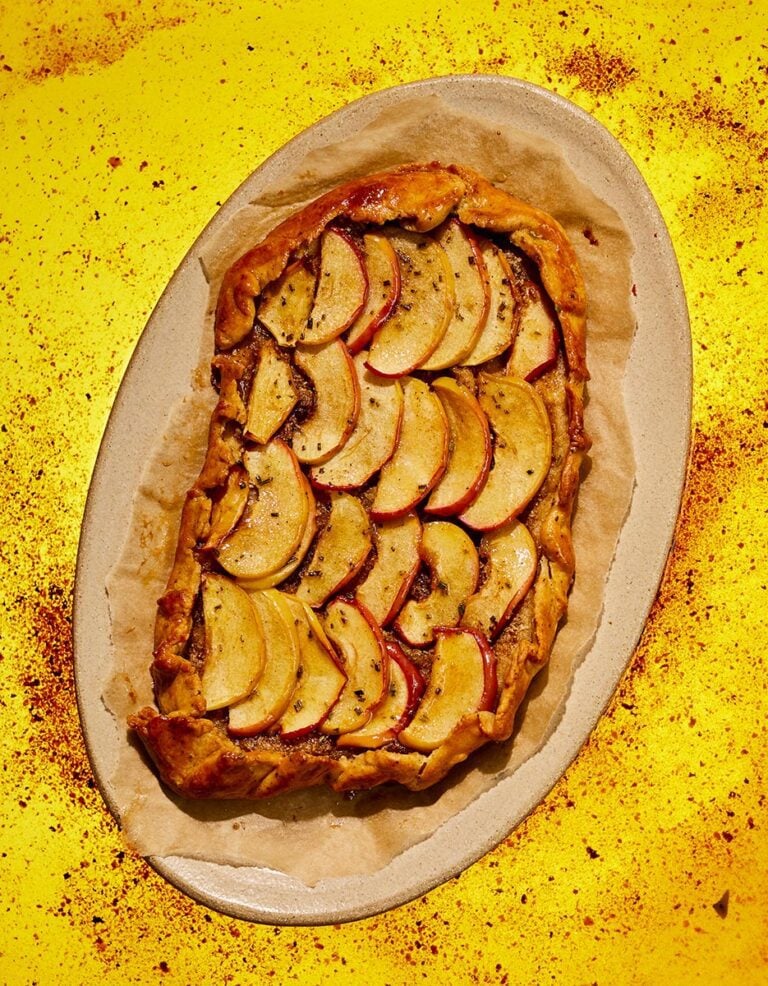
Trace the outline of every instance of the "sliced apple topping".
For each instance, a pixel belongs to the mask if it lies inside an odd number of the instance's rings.
[[[246,592],[235,583],[225,577],[209,573],[204,576],[202,584],[202,605],[204,625],[204,659],[201,681],[202,694],[208,710],[217,710],[238,702],[250,694],[256,685],[264,669],[266,652],[264,631],[258,614]]]
[[[257,311],[257,318],[281,346],[294,347],[306,328],[314,300],[316,279],[313,270],[303,261],[297,261],[288,266],[280,277],[263,291]]]
[[[454,309],[455,299],[453,271],[444,249],[431,236],[388,228],[387,233],[398,256],[401,275],[400,297],[396,307],[374,335],[368,357],[368,367],[379,375],[394,377],[406,375],[426,361],[436,349],[445,334]]]
[[[346,676],[317,616],[308,606],[293,598],[284,595],[284,600],[291,610],[299,647],[299,665],[296,672],[295,686],[286,708],[271,731],[280,735],[284,740],[297,740],[316,730],[322,725],[339,696],[346,681]]]
[[[488,375],[480,374],[480,404],[489,419],[494,435],[494,460],[483,488],[459,519],[468,526],[478,530],[490,530],[500,526],[519,514],[537,492],[551,465],[552,437],[550,421],[543,401],[531,384],[512,376]]]
[[[300,425],[293,436],[292,447],[300,462],[312,465],[324,462],[343,446],[357,422],[360,405],[360,390],[357,374],[346,346],[340,339],[317,347],[303,347],[296,350],[295,363],[308,377],[315,393],[315,403],[312,415]]]
[[[448,521],[433,521],[423,526],[420,554],[431,573],[431,590],[425,599],[408,601],[401,610],[395,624],[396,632],[405,642],[417,647],[423,647],[433,643],[435,626],[456,626],[460,621],[467,599],[476,591],[479,575],[479,561],[476,549],[470,537],[463,529]]]
[[[514,521],[484,536],[481,542],[480,551],[484,561],[484,582],[480,589],[468,599],[461,622],[465,626],[482,631],[489,639],[493,639],[500,633],[531,586],[535,577],[538,562],[536,546],[530,533],[522,521]]]
[[[298,635],[292,611],[281,593],[274,589],[251,594],[251,600],[259,615],[267,645],[264,668],[252,692],[243,700],[230,706],[228,727],[230,734],[246,736],[258,734],[274,723],[285,710],[296,686],[300,656]]]
[[[522,311],[519,329],[507,368],[507,372],[517,375],[527,381],[532,381],[556,364],[559,344],[559,332],[555,314],[551,303],[538,286],[530,281],[526,288],[527,301]]]
[[[210,527],[204,549],[216,549],[221,542],[233,529],[239,521],[243,514],[247,505],[249,493],[248,473],[242,463],[237,463],[229,471],[226,482],[219,496],[213,500]]]
[[[356,426],[341,449],[325,462],[310,469],[310,478],[314,485],[321,488],[339,490],[351,490],[360,488],[392,455],[399,439],[403,409],[403,392],[399,381],[385,379],[365,368],[366,353],[360,353],[353,360],[360,390],[360,409]]]
[[[350,235],[340,229],[330,228],[323,235],[321,241],[320,266],[314,303],[301,336],[302,343],[315,345],[331,341],[341,335],[355,320],[363,309],[367,298],[368,284],[365,266],[360,249]]]
[[[450,439],[447,467],[426,505],[426,511],[441,516],[458,514],[470,504],[484,484],[490,467],[492,448],[488,419],[474,395],[451,377],[440,377],[431,384],[444,408],[449,426]]]
[[[389,660],[389,682],[384,699],[367,723],[354,731],[339,736],[337,745],[376,749],[395,739],[399,733],[411,721],[426,687],[424,679],[416,665],[407,657],[399,645],[393,641],[388,641],[385,646]]]
[[[495,657],[485,638],[477,631],[455,628],[439,628],[436,633],[436,643],[430,678],[426,691],[409,725],[399,733],[398,740],[409,748],[427,753],[442,745],[466,717],[492,708],[496,700],[497,686]]]
[[[340,590],[360,571],[372,548],[372,537],[369,517],[364,507],[356,497],[346,493],[332,493],[330,497],[330,511],[325,525],[318,536],[312,557],[307,564],[295,593],[297,599],[315,608],[320,606],[332,595]]]
[[[371,508],[372,519],[384,519],[404,515],[429,494],[445,470],[448,458],[449,425],[441,401],[422,380],[415,377],[406,377],[401,380],[403,391],[403,415],[399,440],[392,456],[382,468],[375,496]]]
[[[381,630],[371,616],[359,602],[336,598],[329,604],[324,623],[326,633],[337,649],[347,680],[337,702],[332,708],[321,727],[323,733],[333,735],[351,732],[366,724],[385,697],[389,678],[388,669],[389,660]]]
[[[513,274],[503,253],[490,241],[482,240],[480,249],[487,270],[490,294],[488,316],[473,348],[461,361],[465,365],[478,365],[499,356],[512,345],[517,330],[518,316],[518,308],[512,287],[513,281]]]
[[[490,292],[487,272],[477,237],[463,224],[454,218],[443,225],[435,238],[445,251],[453,271],[455,294],[455,306],[444,336],[431,356],[421,364],[421,368],[427,370],[440,370],[462,363],[472,351],[484,327],[489,312]]]
[[[384,627],[394,618],[404,601],[420,566],[421,523],[415,514],[409,514],[401,518],[375,524],[374,535],[376,550],[376,559],[366,578],[357,588],[355,598],[365,606],[380,626]]]
[[[244,430],[246,437],[260,444],[264,444],[275,434],[285,421],[298,400],[298,395],[294,385],[291,370],[287,361],[280,357],[276,345],[270,340],[266,339],[262,342],[259,352],[259,362],[252,384],[248,402],[247,418]]]
[[[250,482],[249,501],[239,524],[220,544],[217,554],[220,564],[233,576],[246,579],[257,579],[276,571],[288,562],[304,536],[309,512],[314,509],[314,497],[292,450],[280,439],[274,439],[265,446],[245,453],[243,460]]]
[[[538,564],[537,544],[518,516],[537,494],[552,463],[552,429],[546,405],[530,382],[557,361],[559,333],[552,307],[538,284],[526,284],[524,305],[508,258],[496,244],[453,217],[429,234],[388,227],[356,233],[331,226],[315,242],[314,259],[294,262],[258,299],[257,318],[272,336],[262,335],[243,428],[244,440],[254,444],[214,496],[203,558],[215,558],[230,577],[203,575],[204,662],[200,680],[208,710],[228,708],[228,732],[235,738],[269,733],[291,742],[321,733],[323,745],[374,751],[394,742],[428,754],[497,702],[496,664],[492,646],[534,583]],[[392,628],[405,649],[422,648],[423,673],[395,640],[385,641],[383,628]],[[305,420],[295,409],[308,383],[315,398]],[[484,364],[505,354],[506,372],[482,372]],[[291,432],[290,446],[275,435]]]
[[[390,241],[387,237],[377,233],[370,233],[363,236],[364,258],[368,281],[368,292],[366,304],[348,331],[346,341],[350,353],[355,354],[368,346],[374,334],[392,312],[399,298],[400,292],[400,268],[397,255]]]
[[[285,563],[279,568],[260,577],[246,579],[241,577],[238,581],[246,590],[262,590],[271,588],[278,585],[290,576],[301,564],[308,552],[317,531],[317,525],[316,504],[308,481],[304,479],[310,504],[305,529],[299,544]]]

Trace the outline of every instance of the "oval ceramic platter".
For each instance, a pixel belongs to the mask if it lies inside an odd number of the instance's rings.
[[[319,924],[363,918],[412,899],[454,876],[504,839],[549,791],[579,751],[608,702],[634,650],[662,576],[679,509],[687,463],[691,402],[691,345],[685,300],[676,258],[660,212],[634,164],[613,137],[588,114],[554,94],[519,80],[486,76],[450,76],[411,84],[367,96],[314,125],[272,156],[241,186],[211,222],[170,282],[141,337],[118,394],[95,467],[82,530],[75,593],[75,653],[78,699],[83,727],[97,781],[110,808],[117,814],[112,782],[117,747],[126,742],[125,724],[116,723],[101,701],[108,662],[90,658],[110,652],[110,620],[105,587],[108,572],[118,558],[144,462],[171,404],[185,395],[199,357],[198,341],[185,338],[185,326],[198,324],[208,301],[208,289],[198,257],[229,220],[263,189],[276,185],[288,166],[316,148],[350,137],[405,98],[435,94],[456,111],[496,120],[557,145],[577,178],[620,215],[634,243],[631,277],[637,289],[634,304],[637,327],[624,377],[624,396],[636,464],[635,489],[605,586],[602,618],[590,648],[576,668],[562,715],[542,748],[429,836],[371,875],[322,879],[312,888],[276,870],[257,867],[234,867],[186,857],[151,858],[150,862],[169,881],[204,904],[236,917],[274,924]],[[164,391],[149,385],[155,368],[164,365]],[[172,366],[165,362],[168,351],[177,354]]]

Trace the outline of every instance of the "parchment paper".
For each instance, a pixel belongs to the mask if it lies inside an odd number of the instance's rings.
[[[200,259],[211,283],[211,306],[190,346],[201,346],[201,367],[182,406],[174,409],[148,462],[122,555],[110,574],[107,585],[112,620],[113,676],[103,698],[124,734],[115,788],[123,834],[133,849],[146,856],[186,856],[235,865],[267,866],[314,886],[322,878],[374,873],[411,845],[424,839],[545,744],[563,709],[574,670],[590,644],[600,620],[603,588],[632,493],[634,469],[630,438],[622,406],[622,377],[635,325],[630,298],[631,243],[617,215],[574,176],[557,147],[488,119],[461,115],[436,96],[409,98],[345,141],[309,152],[282,181],[237,215]],[[555,215],[567,230],[584,271],[588,297],[588,360],[592,377],[588,387],[587,429],[593,439],[593,456],[586,468],[574,523],[577,570],[567,621],[560,631],[549,666],[537,677],[520,712],[516,734],[510,743],[483,748],[434,788],[418,794],[388,787],[348,797],[320,788],[282,795],[268,802],[197,803],[181,801],[164,790],[124,726],[128,714],[153,701],[149,675],[155,607],[171,566],[182,500],[202,461],[213,397],[204,384],[212,351],[212,312],[220,278],[227,266],[289,213],[331,187],[356,176],[418,159],[469,165],[509,191]]]

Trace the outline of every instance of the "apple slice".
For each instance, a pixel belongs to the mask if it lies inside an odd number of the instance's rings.
[[[242,579],[258,579],[275,571],[287,563],[304,536],[309,512],[314,509],[314,497],[291,449],[282,440],[274,439],[265,446],[245,453],[243,460],[250,479],[251,488],[248,503],[238,526],[221,543],[217,552],[218,561],[230,574]]]
[[[375,520],[402,516],[428,495],[445,471],[448,458],[449,424],[440,400],[425,382],[415,377],[406,377],[401,380],[403,392],[403,415],[399,440],[392,456],[382,468],[375,496],[371,508],[371,517]]]
[[[490,292],[488,277],[478,239],[463,223],[454,218],[443,225],[435,238],[445,251],[453,271],[455,294],[455,306],[444,336],[431,356],[419,366],[422,370],[440,370],[462,363],[473,349],[484,327],[489,312]]]
[[[514,277],[505,256],[497,246],[489,241],[483,239],[480,248],[486,268],[489,282],[490,298],[488,316],[472,350],[462,360],[462,364],[472,366],[481,364],[500,355],[511,346],[517,330],[518,318],[518,307],[513,289]]]
[[[242,463],[237,463],[229,471],[225,486],[220,495],[214,499],[212,505],[210,526],[207,539],[204,546],[206,550],[216,549],[224,538],[230,533],[239,521],[243,514],[247,505],[249,493],[248,473]]]
[[[254,735],[264,731],[276,721],[286,708],[297,683],[297,672],[300,661],[299,641],[293,613],[280,592],[274,589],[251,594],[251,600],[259,615],[267,647],[266,659],[263,671],[251,693],[243,700],[230,706],[228,729],[231,734],[241,736]]]
[[[385,697],[389,679],[389,659],[381,631],[370,614],[358,602],[337,598],[328,607],[324,623],[327,635],[336,647],[343,667],[347,675],[347,680],[338,700],[319,729],[329,735],[352,732],[368,722]]]
[[[202,577],[202,598],[204,629],[204,660],[201,678],[201,690],[208,710],[220,709],[244,699],[255,687],[264,669],[266,651],[264,633],[259,615],[246,592],[227,577],[209,573]]]
[[[341,229],[329,228],[323,233],[321,241],[320,266],[314,303],[300,340],[306,344],[316,345],[334,340],[353,323],[363,309],[367,298],[368,286],[366,270],[361,251],[350,235]]]
[[[511,617],[516,607],[528,591],[535,577],[538,562],[536,545],[526,526],[515,519],[511,523],[484,536],[479,550],[485,562],[483,586],[467,600],[461,624],[482,631],[487,638],[493,640],[499,634]]]
[[[362,352],[353,359],[360,391],[360,409],[356,426],[341,449],[322,464],[312,467],[309,478],[316,487],[337,490],[354,490],[360,488],[392,455],[399,439],[403,409],[403,392],[399,381],[384,379],[367,369],[365,363],[367,353]]]
[[[366,560],[372,548],[372,538],[369,517],[360,500],[348,493],[332,493],[330,499],[330,510],[326,523],[319,536],[311,559],[307,564],[295,593],[297,599],[315,608],[321,606],[333,593],[337,592],[357,574]]]
[[[376,331],[392,312],[399,298],[400,292],[400,267],[396,252],[387,237],[377,233],[369,233],[364,236],[364,259],[368,281],[368,293],[366,305],[348,330],[346,341],[349,350],[353,355],[368,347],[370,341]]]
[[[451,377],[440,377],[431,384],[445,410],[450,432],[449,454],[446,469],[425,507],[429,513],[446,516],[460,513],[472,502],[484,483],[490,468],[492,451],[490,429],[487,417],[473,394]]]
[[[480,374],[480,405],[486,413],[494,434],[494,460],[483,488],[459,519],[469,527],[479,530],[489,530],[501,526],[520,513],[537,492],[550,467],[552,451],[552,429],[545,405],[532,385],[516,377]]]
[[[398,257],[401,275],[400,297],[396,307],[374,335],[368,357],[368,368],[381,375],[391,377],[403,376],[422,364],[432,355],[444,336],[454,309],[455,299],[453,271],[444,249],[429,235],[399,230],[386,230]]]
[[[312,307],[315,291],[316,277],[309,265],[302,260],[290,264],[279,278],[263,291],[257,311],[257,319],[268,330],[279,345],[287,347],[295,346],[306,328]]]
[[[384,627],[394,618],[404,601],[421,564],[419,549],[421,538],[421,524],[416,514],[409,514],[401,518],[375,524],[374,535],[376,547],[376,559],[367,577],[356,590],[355,598],[364,605],[374,618],[378,625]]]
[[[520,377],[529,382],[535,379],[557,363],[559,336],[557,321],[551,302],[536,284],[530,281],[526,288],[527,302],[522,311],[519,329],[507,368],[507,372]]]
[[[346,676],[317,616],[308,606],[288,596],[283,596],[291,611],[298,638],[300,663],[297,670],[295,687],[285,710],[270,732],[278,733],[285,740],[297,740],[320,727],[339,696],[346,681]]]
[[[378,748],[395,739],[400,731],[408,725],[414,714],[426,687],[424,679],[416,666],[405,654],[396,642],[390,641],[385,644],[389,660],[389,683],[385,697],[368,722],[357,730],[338,736],[337,745],[373,749]]]
[[[249,579],[239,578],[238,583],[248,591],[263,590],[271,588],[278,585],[290,576],[300,565],[308,552],[317,531],[316,507],[313,495],[308,481],[304,479],[307,489],[307,493],[311,506],[307,516],[307,521],[304,533],[299,544],[284,565],[274,571],[260,577]]]
[[[495,658],[491,649],[484,637],[476,631],[456,628],[439,628],[436,634],[437,639],[429,683],[417,710],[409,725],[399,733],[398,738],[402,744],[412,749],[427,753],[442,745],[467,716],[493,709],[497,695],[497,682]]]
[[[244,431],[246,437],[260,444],[265,444],[283,424],[297,402],[298,396],[288,362],[280,357],[276,345],[270,339],[264,339],[260,346],[258,367],[254,376],[248,401],[247,418]]]
[[[312,465],[324,462],[340,449],[351,433],[358,419],[360,404],[360,389],[357,375],[346,345],[338,339],[324,345],[297,349],[295,356],[295,365],[306,374],[315,391],[315,404],[313,414],[297,428],[293,436],[292,447],[300,462]]]
[[[475,591],[479,576],[479,561],[476,549],[468,534],[455,524],[447,521],[433,521],[423,526],[420,554],[431,573],[431,592],[422,600],[409,600],[402,609],[395,624],[396,632],[405,642],[417,647],[423,647],[433,643],[435,626],[456,626],[460,621],[466,601]]]

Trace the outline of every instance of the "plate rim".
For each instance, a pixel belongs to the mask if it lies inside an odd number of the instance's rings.
[[[678,263],[661,211],[637,167],[617,139],[594,117],[567,99],[536,84],[508,76],[461,74],[422,79],[370,93],[340,108],[299,133],[274,152],[239,185],[198,236],[165,287],[138,340],[124,372],[98,449],[85,506],[76,561],[73,613],[75,684],[78,709],[87,752],[99,789],[119,825],[119,814],[102,764],[91,747],[92,722],[112,714],[88,697],[86,667],[83,656],[94,633],[86,614],[93,587],[88,579],[93,547],[87,536],[99,507],[100,487],[115,434],[119,433],[132,385],[151,349],[151,333],[168,296],[196,263],[199,247],[243,205],[253,181],[267,182],[282,160],[338,130],[351,134],[394,98],[427,92],[447,96],[458,93],[470,99],[478,92],[491,102],[515,95],[587,129],[599,155],[603,150],[621,173],[625,185],[634,195],[639,210],[649,219],[659,263],[669,276],[677,343],[683,364],[676,376],[687,381],[677,394],[676,439],[684,450],[667,482],[670,494],[663,526],[664,535],[653,548],[653,577],[647,581],[639,608],[644,614],[623,637],[630,642],[622,660],[596,683],[600,701],[590,709],[591,726],[584,732],[571,730],[555,768],[535,780],[512,821],[507,818],[462,853],[453,853],[449,864],[437,865],[425,858],[454,840],[458,818],[451,819],[434,834],[406,850],[376,874],[323,879],[314,888],[266,867],[235,867],[182,857],[148,857],[150,863],[166,880],[200,903],[236,918],[275,925],[320,925],[364,919],[405,903],[455,877],[510,835],[546,796],[574,760],[607,706],[633,653],[664,574],[683,495],[690,444],[692,396],[692,348],[686,301]],[[630,522],[644,504],[636,487],[608,579],[613,580]],[[222,885],[247,883],[252,877],[263,895],[257,900],[226,892]],[[506,778],[460,813],[462,819],[476,814],[510,778]],[[527,780],[537,757],[535,753],[513,773],[518,783]],[[634,340],[626,377],[631,381],[641,325],[638,317],[638,334]],[[394,868],[407,874],[385,893],[381,892]],[[633,275],[643,255],[633,257]],[[562,719],[546,746],[561,731]]]

